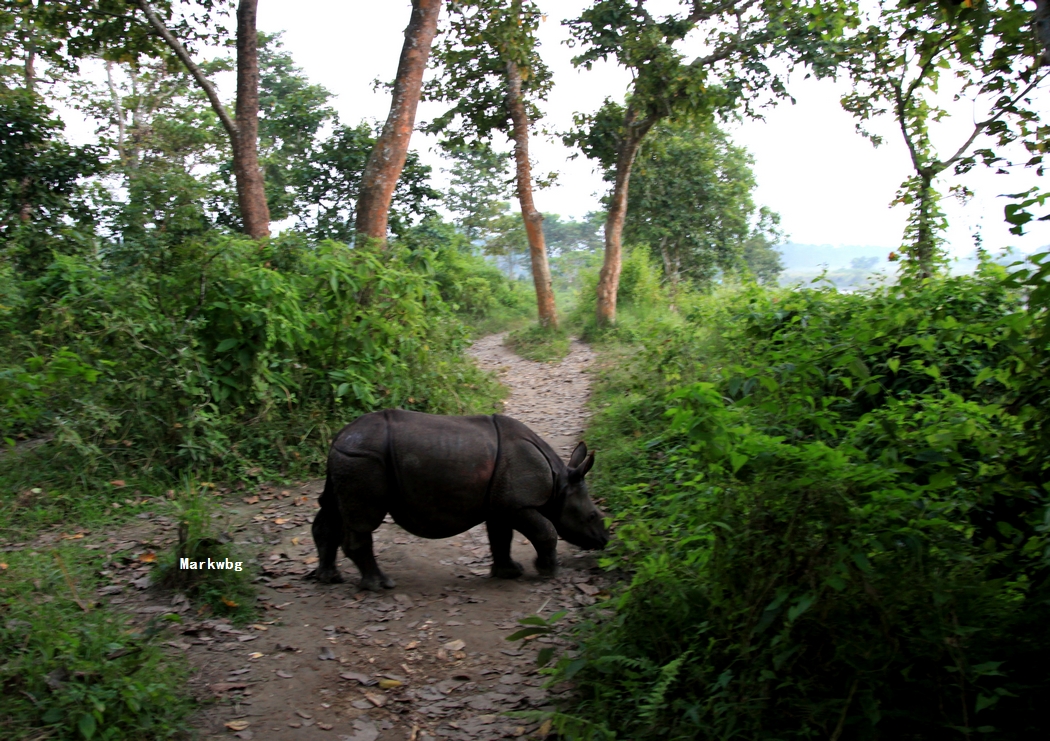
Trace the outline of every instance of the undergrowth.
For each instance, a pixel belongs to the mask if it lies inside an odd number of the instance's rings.
[[[159,640],[164,623],[156,621],[143,632],[131,630],[123,618],[94,604],[95,574],[102,565],[101,558],[73,547],[6,552],[0,571],[0,683],[0,736],[13,741],[24,739],[157,739],[185,737],[186,719],[194,707],[184,688],[188,670],[181,659],[163,655]]]
[[[511,349],[520,356],[526,359],[538,362],[552,362],[562,360],[570,351],[570,337],[564,328],[545,327],[538,324],[532,324],[510,332],[504,340],[504,345]]]
[[[903,281],[865,295],[841,295],[830,289],[775,291],[752,286],[682,301],[678,321],[655,306],[631,344],[607,332],[590,440],[600,452],[593,487],[617,518],[615,549],[604,563],[630,569],[634,581],[616,603],[616,616],[583,629],[579,655],[562,658],[553,674],[576,682],[576,701],[554,722],[568,738],[693,739],[884,739],[1027,738],[1044,726],[1042,699],[1050,689],[1050,642],[1043,627],[1050,618],[1046,405],[1048,266],[1011,278],[987,263],[976,276]]]

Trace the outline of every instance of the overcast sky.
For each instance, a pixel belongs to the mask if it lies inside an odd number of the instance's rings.
[[[785,230],[793,242],[837,245],[875,245],[891,250],[899,245],[906,215],[905,208],[888,205],[910,170],[904,146],[889,119],[874,127],[885,133],[887,142],[877,149],[855,132],[853,118],[840,109],[838,98],[847,89],[843,83],[797,79],[788,87],[798,104],[783,103],[768,112],[764,121],[748,121],[730,126],[736,140],[753,153],[758,184],[757,201],[781,213]],[[386,90],[373,91],[373,80],[390,81],[394,77],[411,6],[409,0],[259,0],[259,27],[268,32],[282,31],[285,47],[311,79],[335,94],[333,104],[344,122],[386,118],[390,100]],[[555,86],[545,107],[545,126],[560,131],[570,129],[573,112],[594,112],[606,97],[622,100],[630,79],[627,71],[612,64],[597,65],[590,71],[574,69],[570,61],[574,51],[563,43],[569,34],[560,21],[578,14],[587,0],[538,0],[549,16],[540,28],[541,52],[554,75]],[[1027,252],[1050,242],[1050,222],[1033,226],[1025,237],[1010,236],[1002,218],[1004,200],[998,195],[1025,190],[1038,180],[1029,173],[1001,177],[980,168],[962,178],[951,177],[942,187],[962,182],[977,194],[966,207],[950,199],[944,205],[950,220],[949,242],[955,255],[973,254],[973,230],[980,228],[989,250],[1011,244]],[[560,143],[535,136],[531,145],[537,173],[560,172],[556,185],[535,195],[540,210],[578,217],[597,208],[606,186],[586,158],[569,159],[573,152]],[[940,130],[943,152],[954,151],[977,112],[965,101],[952,107],[953,119]],[[412,144],[437,171],[443,165],[434,148],[434,138],[415,133]],[[417,122],[429,120],[443,109],[439,104],[420,104]],[[232,97],[232,79],[221,80],[223,97]],[[674,0],[657,0],[656,4],[676,7]]]

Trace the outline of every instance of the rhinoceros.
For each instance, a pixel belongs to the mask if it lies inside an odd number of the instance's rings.
[[[312,529],[320,563],[312,576],[323,583],[342,582],[336,563],[339,546],[360,570],[362,589],[394,588],[395,584],[376,564],[371,536],[388,512],[403,529],[421,538],[444,538],[460,534],[481,523],[486,523],[493,561],[490,575],[500,578],[520,577],[523,567],[511,559],[510,546],[514,529],[526,536],[537,550],[536,567],[543,576],[555,575],[557,536],[585,549],[602,549],[609,539],[603,516],[588,496],[584,479],[595,460],[581,441],[566,464],[543,439],[519,421],[505,415],[444,416],[392,409],[363,415],[341,430],[330,447],[325,485]]]

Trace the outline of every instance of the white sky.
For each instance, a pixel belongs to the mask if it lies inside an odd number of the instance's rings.
[[[747,121],[731,127],[736,141],[753,152],[758,183],[757,202],[778,211],[790,240],[798,243],[881,246],[889,250],[899,246],[906,216],[905,206],[889,207],[898,187],[910,172],[905,148],[889,119],[873,127],[885,133],[886,143],[876,150],[854,130],[854,119],[840,108],[837,98],[848,88],[842,83],[799,79],[788,86],[798,104],[783,103],[768,112],[764,121]],[[411,7],[407,0],[259,0],[259,28],[269,32],[284,31],[283,44],[311,80],[322,85],[334,94],[333,104],[344,122],[386,118],[390,98],[384,90],[373,91],[373,80],[393,80]],[[594,112],[608,96],[621,101],[630,79],[627,71],[612,64],[598,64],[590,71],[572,68],[573,51],[563,43],[569,33],[560,20],[575,16],[589,4],[586,0],[538,0],[549,16],[540,28],[541,52],[554,75],[555,86],[545,107],[545,126],[559,132],[571,127],[573,112]],[[1025,237],[1010,236],[1002,218],[1005,201],[998,195],[1023,191],[1037,181],[1030,172],[1001,177],[978,167],[964,178],[950,177],[940,188],[946,193],[948,185],[962,182],[977,194],[966,207],[948,198],[944,203],[951,226],[947,234],[952,252],[960,256],[973,253],[972,230],[981,227],[985,246],[993,251],[1009,244],[1027,252],[1050,242],[1050,222],[1031,224]],[[534,136],[531,145],[536,174],[559,171],[557,185],[536,194],[537,205],[543,211],[578,217],[596,208],[606,185],[586,158],[569,159],[573,152],[560,143]],[[970,104],[961,103],[952,108],[953,119],[943,127],[943,152],[954,151],[975,116]],[[442,163],[434,147],[435,139],[415,132],[412,143],[440,181]],[[443,110],[441,104],[420,104],[417,122],[429,120]],[[232,97],[232,75],[219,80],[222,96]],[[660,5],[676,6],[673,0],[660,0]]]

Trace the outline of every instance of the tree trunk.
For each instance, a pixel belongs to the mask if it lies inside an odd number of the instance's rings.
[[[539,326],[557,328],[558,322],[544,235],[542,229],[543,216],[536,208],[534,203],[528,147],[529,123],[521,92],[522,80],[519,68],[515,62],[507,61],[508,105],[512,122],[516,165],[517,192],[530,250],[531,263],[537,300]]]
[[[259,97],[258,34],[256,21],[258,0],[240,0],[237,12],[237,64],[236,127],[233,150],[233,166],[237,184],[238,203],[245,232],[254,239],[261,239],[269,236],[270,215],[265,190],[264,177],[258,161],[258,119]]]
[[[362,177],[357,206],[356,231],[359,238],[372,239],[385,243],[388,226],[388,213],[394,190],[405,163],[421,90],[422,80],[435,34],[442,0],[412,0],[412,13],[410,22],[405,32],[405,39],[394,84],[391,107],[388,118],[368,160]]]
[[[230,139],[233,155],[239,205],[244,231],[254,238],[261,238],[269,235],[269,210],[266,202],[263,176],[258,166],[257,140],[258,120],[258,66],[256,18],[257,0],[240,0],[238,7],[237,58],[237,84],[236,121],[230,117],[218,96],[218,92],[182,44],[163,23],[148,0],[136,0],[148,21],[181,61],[207,97]]]
[[[1034,13],[1034,23],[1036,32],[1036,36],[1040,47],[1040,60],[1043,65],[1050,64],[1050,0],[1036,0],[1036,7]]]
[[[919,269],[918,275],[923,278],[931,277],[933,273],[936,248],[935,241],[935,232],[933,222],[933,205],[932,176],[928,173],[924,172],[920,174],[920,185],[918,213],[918,219],[913,257]]]
[[[629,105],[624,118],[623,134],[617,156],[615,181],[605,227],[605,254],[597,288],[597,323],[599,327],[610,326],[615,323],[617,294],[622,262],[622,234],[627,208],[628,188],[631,170],[636,154],[645,135],[656,121],[652,116],[638,121],[638,113]]]

